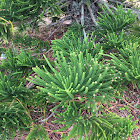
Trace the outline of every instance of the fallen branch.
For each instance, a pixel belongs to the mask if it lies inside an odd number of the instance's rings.
[[[96,21],[96,19],[93,13],[93,11],[90,5],[89,4],[88,9],[90,13],[91,18],[93,22],[95,25],[96,27],[98,25]]]
[[[40,121],[38,122],[45,122],[46,121],[50,118],[56,113],[52,112],[47,118]],[[57,109],[53,110],[56,111],[56,110]]]
[[[82,3],[81,6],[81,25],[84,26],[84,3]],[[84,39],[86,40],[86,35],[85,28],[83,28]]]

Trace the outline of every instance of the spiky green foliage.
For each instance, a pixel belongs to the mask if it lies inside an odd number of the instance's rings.
[[[57,39],[53,41],[52,40],[53,45],[52,48],[54,52],[55,55],[56,51],[63,51],[63,52],[65,56],[69,56],[71,54],[69,53],[75,52],[79,54],[81,52],[83,52],[84,55],[88,52],[92,54],[95,54],[100,51],[99,48],[97,49],[94,44],[95,38],[93,41],[92,38],[94,36],[89,37],[88,35],[86,38],[86,40],[84,40],[80,38],[76,38],[74,33],[70,34],[72,35],[67,36],[67,35],[62,38],[64,39]]]
[[[36,52],[37,48],[40,49],[47,49],[47,51],[50,47],[50,45],[48,41],[41,41],[39,38],[35,37],[37,38],[32,38],[28,36],[27,36],[24,34],[25,35],[18,34],[14,35],[14,36],[13,40],[12,40],[15,46],[19,45],[19,46],[28,48],[27,47],[35,48],[34,49]]]
[[[44,66],[44,70],[42,70],[38,67],[32,69],[37,73],[37,75],[41,77],[39,79],[36,75],[36,78],[32,78],[33,80],[27,79],[29,80],[36,84],[38,84],[43,87],[38,87],[42,92],[42,94],[37,95],[37,99],[41,100],[39,102],[46,99],[46,97],[49,102],[55,102],[62,101],[60,102],[75,100],[77,97],[78,94],[79,96],[78,98],[82,101],[84,101],[88,99],[87,105],[88,107],[92,103],[94,104],[93,96],[95,96],[98,92],[100,96],[96,97],[101,100],[107,99],[111,99],[113,89],[110,87],[112,78],[114,77],[108,66],[103,65],[103,62],[99,62],[100,55],[96,58],[92,58],[91,54],[87,54],[84,58],[82,51],[80,54],[76,54],[75,52],[71,53],[70,58],[70,62],[66,63],[66,59],[61,51],[60,55],[59,52],[56,53],[57,57],[57,62],[55,62],[56,66],[59,71],[55,70],[50,64],[48,60],[45,58],[52,71],[54,72],[54,75],[48,72],[48,71]],[[112,75],[112,77],[110,76],[108,75]]]
[[[121,30],[123,31],[121,31],[117,33],[113,32],[114,33],[109,33],[108,31],[107,35],[104,35],[104,39],[102,44],[98,46],[102,46],[103,50],[109,50],[115,48],[115,49],[124,48],[124,44],[133,43],[138,42],[140,38],[137,37],[132,34],[126,34],[125,31]]]
[[[32,72],[31,71],[29,68],[37,66],[41,66],[40,67],[43,65],[47,65],[43,62],[46,62],[42,59],[37,59],[36,57],[32,56],[33,55],[29,52],[21,50],[21,51],[19,54],[16,50],[8,49],[5,54],[6,59],[2,61],[2,64],[0,66],[1,70],[5,70],[6,68],[10,73],[10,71],[13,72],[19,72],[24,73],[28,71],[28,72]]]
[[[100,17],[98,17],[99,22],[98,23],[98,28],[97,32],[102,35],[106,34],[108,32],[113,33],[111,32],[115,32],[122,31],[123,28],[124,30],[130,28],[130,25],[135,22],[136,18],[136,14],[131,11],[133,10],[129,10],[123,9],[123,6],[121,5],[119,6],[117,6],[117,10],[114,12],[113,12],[109,9],[106,7],[107,8],[102,8],[104,12],[104,15],[103,15],[99,13]],[[126,11],[128,12],[125,12]]]
[[[117,47],[118,48],[122,47],[122,44],[125,40],[125,35],[123,30],[122,32],[116,33],[115,32],[111,33],[108,32],[107,35],[104,35],[105,39],[104,38],[103,44],[102,44],[104,49],[109,49]]]
[[[65,56],[67,57],[71,54],[69,53],[76,52],[78,55],[82,51],[85,56],[87,52],[92,54],[94,56],[101,51],[103,51],[99,48],[98,44],[96,47],[94,42],[95,40],[97,38],[92,35],[94,34],[89,35],[84,39],[83,40],[82,33],[82,27],[81,27],[77,24],[75,24],[70,27],[69,26],[68,32],[64,35],[62,39],[58,39],[52,40],[52,45],[53,43],[52,47],[54,55],[56,54],[56,51],[62,51],[64,55]]]
[[[74,138],[77,140],[85,139],[86,140],[98,140],[96,139],[105,140],[121,140],[131,136],[132,130],[136,128],[135,123],[138,121],[132,121],[129,117],[125,118],[125,119],[113,113],[109,113],[109,114],[102,113],[101,115],[97,113],[97,110],[94,110],[87,113],[90,113],[93,115],[89,115],[87,114],[86,110],[78,110],[77,106],[75,105],[72,102],[68,105],[64,104],[64,109],[65,111],[61,113],[55,112],[57,115],[58,116],[54,116],[58,119],[53,122],[58,123],[65,124],[65,127],[62,128],[56,131],[63,131],[69,128],[70,127],[72,128],[68,135],[63,137],[63,140],[68,140]]]
[[[21,134],[23,130],[24,128],[24,130],[28,128],[31,123],[31,120],[27,114],[27,112],[23,106],[19,103],[17,101],[14,101],[10,102],[0,102],[0,139],[7,140],[7,139],[9,140],[15,136],[16,134],[17,129],[20,133]]]
[[[17,65],[22,67],[26,66],[24,67],[31,67],[40,66],[44,64],[43,60],[41,61],[35,57],[32,56],[29,52],[21,51],[19,55],[17,55],[16,59],[17,57]]]
[[[140,21],[136,21],[133,25],[131,29],[130,29],[132,37],[131,40],[135,40],[136,43],[137,41],[140,45]]]
[[[47,42],[42,42],[23,35],[24,38],[13,36],[14,40],[13,43],[34,48],[30,54],[28,51],[14,51],[10,49],[6,52],[6,59],[1,61],[0,68],[1,73],[0,74],[0,111],[0,133],[1,131],[0,139],[9,139],[15,136],[16,130],[22,133],[22,128],[27,129],[31,123],[29,105],[33,106],[36,105],[41,108],[45,106],[44,111],[45,113],[47,103],[51,103],[55,106],[52,110],[53,114],[56,120],[53,122],[65,125],[60,129],[54,131],[70,131],[68,135],[63,135],[65,136],[61,139],[68,140],[73,138],[77,140],[98,140],[119,140],[126,139],[131,136],[132,132],[136,127],[136,121],[132,121],[132,118],[122,118],[110,112],[104,106],[104,102],[107,106],[111,101],[116,101],[115,98],[121,98],[121,94],[116,94],[124,90],[117,87],[132,82],[134,86],[139,84],[139,47],[133,44],[139,38],[133,38],[132,33],[129,29],[136,18],[135,14],[130,11],[124,12],[123,7],[121,6],[117,6],[118,10],[112,12],[107,7],[103,9],[105,15],[100,15],[97,29],[95,33],[97,37],[95,41],[95,36],[89,35],[83,39],[83,27],[76,24],[70,27],[68,31],[62,39],[58,40],[52,41],[53,45],[52,48],[56,59],[55,66],[51,64],[47,58],[40,60],[32,55],[40,44],[42,50],[42,47]],[[0,3],[0,16],[5,17],[7,20],[16,21],[21,24],[21,26],[26,27],[26,19],[35,25],[43,15],[47,6],[48,14],[60,14],[60,7],[56,4],[57,0],[39,1],[35,0],[2,0]],[[42,126],[33,124],[27,139],[48,139],[47,131]],[[33,94],[23,86],[27,77],[33,72],[31,68],[36,66],[33,71],[38,75],[27,79],[38,86],[37,89],[30,89],[35,92]],[[101,45],[104,49],[117,48],[118,51],[116,55],[114,54],[106,55],[108,60],[104,59],[103,51],[100,47]],[[6,22],[5,26],[2,26],[2,32],[8,33],[5,27],[11,31],[8,24],[11,22]],[[49,64],[51,72],[47,69]],[[100,43],[96,44],[94,43],[99,41],[102,41]],[[139,37],[138,35],[134,34],[133,35]]]
[[[35,139],[40,140],[44,139],[42,140],[49,140],[49,138],[47,132],[43,126],[41,125],[37,125],[33,126],[33,127],[27,137],[26,140],[34,140]]]
[[[21,81],[22,80],[18,78],[19,75],[15,73],[16,74],[12,73],[11,75],[5,75],[0,72],[0,102],[7,101],[11,101],[17,98],[23,103],[26,103],[26,105],[28,101],[32,94],[30,90],[26,89]],[[17,75],[17,79],[16,77]]]
[[[83,28],[85,28],[81,25],[77,23],[73,23],[69,28],[68,26],[68,31],[64,34],[69,37],[72,37],[70,36],[74,34],[76,39],[77,38],[78,38],[82,36],[83,34]]]
[[[63,139],[68,140],[71,138],[76,138],[80,140],[82,139],[82,137],[86,140],[89,138],[91,139],[95,138],[99,138],[103,140],[111,137],[114,139],[121,139],[122,137],[127,138],[131,133],[133,128],[135,128],[135,122],[130,121],[128,118],[127,122],[120,117],[114,115],[110,115],[103,114],[105,115],[99,115],[98,112],[97,102],[108,103],[108,100],[113,100],[114,94],[113,96],[114,89],[111,87],[112,81],[118,75],[114,75],[113,67],[109,67],[103,64],[105,61],[99,62],[98,61],[100,57],[92,58],[92,55],[87,53],[85,57],[81,51],[80,54],[76,54],[75,52],[71,53],[69,62],[66,62],[66,58],[64,57],[62,52],[56,52],[57,60],[56,64],[58,71],[50,65],[49,61],[45,58],[48,64],[52,70],[54,74],[49,73],[44,66],[44,71],[37,67],[33,69],[38,75],[35,78],[27,79],[40,86],[38,87],[40,90],[39,94],[36,95],[37,102],[43,103],[47,102],[54,103],[60,103],[55,108],[61,107],[65,109],[60,113],[55,110],[57,120],[53,122],[58,123],[66,124],[64,125],[66,126],[57,131],[62,131],[66,130],[70,127],[74,128],[69,132],[68,136]],[[128,128],[126,131],[121,130],[121,126]],[[118,124],[115,126],[113,125]]]
[[[8,49],[5,54],[6,56],[6,60],[3,60],[1,65],[0,66],[1,70],[10,69],[11,70],[15,70],[15,67],[17,70],[16,65],[16,58],[14,57],[18,54],[16,52],[11,50],[12,49]]]
[[[136,41],[136,38],[131,37],[127,31],[135,21],[136,19],[136,14],[130,10],[123,9],[123,6],[117,6],[117,10],[116,11],[112,11],[106,7],[104,9],[103,7],[104,14],[100,14],[99,12],[100,17],[98,17],[98,26],[97,26],[95,31],[94,34],[97,35],[97,38],[101,39],[103,43],[102,44],[104,50],[109,50],[113,48],[120,48],[122,47],[122,43],[126,41],[132,40]]]
[[[140,38],[140,24],[139,26],[140,22],[140,21],[139,21],[135,22],[135,23],[132,27],[131,29],[132,33],[133,34],[138,37]]]
[[[41,20],[44,15],[44,13],[49,13],[47,14],[52,16],[55,15],[59,16],[63,12],[60,7],[63,4],[57,0],[1,0],[0,3],[0,17],[3,18],[9,22],[10,21],[16,24],[20,24],[22,28],[22,29],[26,29],[26,27],[28,24],[28,23],[34,27],[32,27],[33,29],[38,20]],[[9,36],[11,36],[11,31],[10,33],[9,25],[5,24],[4,25],[0,18],[0,35],[3,39],[9,39]],[[28,22],[26,21],[25,23],[25,20],[28,20]]]
[[[57,0],[2,0],[0,3],[0,15],[1,17],[5,17],[7,20],[16,21],[22,21],[26,19],[33,18],[31,19],[38,18],[39,18],[40,15],[44,13],[47,8],[49,13],[51,11],[52,16],[54,14],[56,15],[62,13],[62,12],[59,6],[57,5],[56,4]]]
[[[121,74],[122,72],[122,76],[121,78],[123,83],[130,82],[131,82],[135,85],[136,84],[140,87],[140,58],[140,48],[137,42],[135,43],[130,43],[132,44],[128,43],[129,44],[125,43],[123,44],[123,48],[121,49],[119,49],[120,54],[119,57],[114,55],[114,54],[107,55],[109,56],[113,59],[111,59],[111,65],[112,63]]]
[[[13,25],[11,21],[7,21],[7,20],[1,17],[0,18],[0,43],[4,41],[7,41],[11,36],[13,32]]]
[[[75,52],[75,50],[78,54],[80,51],[84,52],[88,51],[86,50],[89,49],[89,51],[93,48],[93,44],[91,43],[88,43],[88,46],[86,41],[85,43],[81,37],[82,33],[82,27],[75,23],[75,24],[70,27],[69,28],[67,33],[65,33],[65,35],[61,38],[63,39],[58,39],[52,40],[52,45],[53,43],[52,47],[54,55],[56,54],[56,51],[63,51],[63,52],[65,56],[69,56],[70,54],[70,52]],[[87,46],[85,49],[85,45]],[[92,44],[92,47],[91,45]]]
[[[104,114],[103,112],[103,115],[101,117],[95,117],[91,118],[91,121],[94,121],[94,118],[96,121],[96,118],[97,118],[96,128],[95,127],[94,125],[94,129],[90,140],[96,139],[105,140],[120,140],[125,139],[129,137],[130,139],[133,129],[139,128],[135,125],[138,122],[136,121],[132,121],[132,118],[134,117],[127,116],[129,117],[125,118],[119,116],[114,113]],[[101,130],[102,127],[102,132],[104,132],[103,134],[99,133]],[[94,134],[98,133],[97,134],[97,135]],[[112,128],[111,126],[112,124]],[[100,127],[101,125],[101,129]],[[105,136],[106,134],[106,138]]]

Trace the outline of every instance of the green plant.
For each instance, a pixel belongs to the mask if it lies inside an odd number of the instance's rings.
[[[139,82],[140,84],[140,54],[139,56],[140,52],[140,49],[138,44],[137,42],[133,44],[127,43],[129,44],[125,43],[123,44],[123,48],[119,49],[120,55],[119,53],[119,57],[114,55],[115,54],[106,55],[112,58],[111,61],[108,61],[112,64],[110,65],[114,65],[119,72],[122,73],[122,78],[121,76],[122,82],[127,84],[131,81],[135,88],[135,84],[136,85],[139,87],[140,87]]]
[[[17,46],[18,45],[22,47],[26,47],[28,51],[28,49],[31,50],[27,47],[31,47],[32,50],[33,48],[36,52],[37,48],[40,49],[47,49],[47,51],[50,47],[50,45],[48,41],[42,41],[38,38],[36,37],[32,38],[28,36],[25,35],[27,34],[22,35],[20,34],[16,34],[15,36],[14,34],[13,40],[12,40],[14,44],[14,46]]]
[[[136,18],[136,14],[131,11],[133,10],[129,10],[123,9],[123,6],[121,5],[117,5],[117,10],[114,12],[113,12],[109,9],[107,8],[109,7],[102,8],[104,12],[104,15],[99,13],[100,17],[98,17],[99,22],[98,23],[98,28],[100,28],[95,31],[99,33],[99,34],[103,36],[108,32],[112,33],[113,32],[117,32],[122,31],[123,28],[125,30],[131,27],[130,25],[135,22]],[[126,11],[128,12],[125,12]]]
[[[19,55],[18,54],[16,58],[17,60],[17,66],[22,67],[31,67],[40,66],[44,64],[45,64],[42,59],[42,61],[41,61],[35,57],[33,57],[31,53],[23,51],[22,49]]]
[[[10,75],[5,75],[0,72],[0,102],[4,102],[3,101],[7,102],[7,101],[9,102],[13,100],[19,99],[22,103],[26,103],[27,104],[29,100],[30,96],[31,98],[32,92],[30,90],[25,88],[21,80],[21,78],[18,78],[19,75],[15,73],[13,73]],[[16,77],[17,75],[17,79]]]
[[[58,15],[62,12],[59,6],[57,5],[56,4],[57,0],[46,0],[48,1],[40,0],[41,1],[35,0],[6,0],[2,0],[0,4],[1,12],[0,10],[0,15],[1,17],[5,17],[5,19],[13,21],[24,21],[24,20],[32,18],[32,20],[37,18],[38,19],[41,15],[42,13],[43,15],[47,7],[47,12],[50,12],[52,16],[53,14]]]
[[[84,56],[81,51],[78,55],[74,52],[70,54],[70,60],[68,63],[62,52],[56,52],[57,60],[55,63],[58,70],[52,67],[45,56],[46,61],[50,67],[54,74],[49,73],[45,66],[43,71],[38,67],[32,69],[38,74],[35,78],[31,77],[28,80],[38,85],[38,89],[41,91],[35,96],[37,102],[42,103],[48,102],[49,103],[60,103],[53,110],[61,106],[63,109],[61,113],[54,111],[57,115],[55,116],[57,119],[54,123],[60,123],[65,124],[65,127],[57,131],[63,131],[73,126],[73,129],[69,132],[68,136],[63,139],[77,138],[80,140],[84,137],[84,139],[88,139],[88,137],[91,139],[95,138],[105,139],[109,139],[111,134],[112,139],[118,139],[123,137],[126,138],[131,134],[132,130],[135,126],[135,122],[130,121],[129,119],[126,121],[121,118],[117,116],[111,115],[110,116],[106,114],[102,115],[98,114],[99,107],[101,106],[97,106],[97,102],[106,103],[110,100],[114,99],[111,97],[116,97],[114,93],[113,95],[114,89],[111,87],[112,79],[119,75],[114,75],[113,67],[109,67],[104,65],[104,61],[99,62],[100,54],[97,58],[92,58],[92,55],[88,53]],[[121,130],[121,126],[127,127],[128,132]],[[89,136],[90,132],[95,134]],[[118,123],[118,125],[114,125]]]
[[[108,91],[112,91],[111,87],[109,86],[113,77],[108,76],[107,71],[109,71],[109,69],[107,66],[103,65],[103,62],[98,62],[100,55],[96,58],[92,58],[91,54],[86,53],[88,54],[85,56],[83,56],[83,53],[77,54],[74,52],[70,54],[70,62],[66,62],[66,59],[61,51],[60,55],[59,52],[56,52],[57,60],[59,62],[55,62],[56,66],[59,71],[55,70],[50,64],[49,61],[45,58],[52,71],[53,73],[54,71],[54,77],[44,66],[44,71],[42,70],[38,67],[33,69],[40,77],[39,79],[38,77],[34,78],[32,77],[33,80],[27,79],[29,80],[36,84],[37,84],[44,87],[37,87],[43,91],[41,96],[41,93],[39,98],[42,100],[48,98],[50,102],[56,102],[65,100],[70,101],[75,98],[76,94],[81,94],[79,98],[80,100],[80,97],[83,101],[87,99],[82,98],[88,93],[87,97],[89,101],[87,105],[90,105],[90,102],[92,102],[90,98],[95,94],[99,92],[100,94],[101,95],[96,98],[105,99],[103,98],[108,98],[109,99],[112,94],[112,93]],[[106,83],[108,85],[108,89],[106,85]],[[39,83],[40,80],[40,84]]]
[[[41,139],[45,140],[49,140],[47,132],[43,126],[41,125],[34,125],[27,137],[26,140],[34,140],[32,139],[43,140]]]
[[[17,129],[20,133],[21,135],[22,133],[22,131],[27,129],[27,127],[28,129],[31,123],[31,120],[29,116],[26,114],[28,113],[26,109],[18,102],[14,100],[10,102],[0,102],[0,139],[6,140],[6,139],[10,140],[11,138],[14,139],[14,137],[16,134]]]
[[[103,47],[103,49],[108,49],[117,48],[115,47],[120,48],[122,47],[122,43],[126,40],[125,37],[124,31],[122,31],[118,33],[114,33],[116,32],[110,33],[108,31],[107,35],[104,35],[104,39],[105,38],[102,45]]]
[[[72,102],[71,104],[64,106],[64,108],[65,112],[60,113],[56,112],[54,112],[58,115],[56,116],[57,120],[53,122],[58,123],[65,124],[65,127],[62,128],[56,131],[63,131],[69,128],[70,127],[72,127],[71,131],[69,132],[68,136],[64,135],[63,140],[69,140],[70,138],[74,138],[78,140],[84,139],[97,140],[97,139],[104,140],[121,140],[131,136],[132,130],[133,129],[137,128],[134,124],[138,121],[133,122],[129,117],[124,119],[125,118],[120,117],[113,113],[109,113],[109,114],[102,113],[101,115],[97,113],[97,110],[92,112],[92,115],[90,116],[85,113],[87,111],[83,110],[85,111],[79,110],[78,112],[76,107],[74,107],[75,105],[72,106]]]
[[[85,40],[83,40],[83,39],[79,37],[80,38],[76,38],[74,33],[71,33],[71,36],[67,36],[67,35],[62,38],[64,39],[57,39],[51,42],[53,43],[52,48],[55,56],[56,52],[57,51],[61,51],[65,54],[63,55],[68,57],[71,54],[69,53],[76,52],[78,55],[80,52],[84,52],[83,53],[85,56],[88,51],[90,53],[93,54],[93,56],[97,54],[97,52],[103,51],[98,47],[96,46],[95,48],[94,44],[95,38],[93,41],[92,36],[93,38],[92,34],[90,38],[89,35],[87,36]]]
[[[26,27],[29,26],[33,29],[32,30],[38,25],[38,21],[42,21],[42,17],[47,13],[47,15],[54,16],[52,15],[60,16],[63,12],[60,7],[64,3],[62,3],[57,0],[17,0],[1,0],[0,5],[0,17],[5,19],[5,20],[13,22],[14,24],[15,25],[20,27],[20,29],[25,30],[26,30]],[[8,29],[5,31],[7,32],[9,28],[7,27],[2,30]],[[0,20],[0,22],[0,27],[2,24]],[[8,37],[10,35],[9,31],[8,33]],[[0,28],[1,30],[1,26]]]
[[[132,40],[135,39],[137,40],[134,42],[138,42],[140,45],[140,21],[136,21],[130,29],[131,33],[133,37],[132,36]]]
[[[10,69],[12,71],[17,71],[18,69],[18,67],[16,65],[16,58],[15,58],[17,54],[17,52],[16,51],[12,51],[12,49],[8,49],[5,53],[5,55],[6,59],[2,61],[1,66],[0,64],[1,72],[3,69],[3,71],[7,69],[9,70]]]
[[[2,61],[2,64],[0,66],[1,70],[6,70],[7,68],[8,72],[21,72],[23,74],[26,72],[31,73],[32,70],[30,68],[32,67],[39,66],[41,67],[42,65],[46,65],[44,60],[42,59],[37,59],[36,57],[32,56],[31,52],[27,51],[29,52],[21,50],[21,51],[19,54],[16,50],[8,49],[5,54],[6,59]]]
[[[34,120],[34,112],[44,112],[44,116],[40,117],[39,120],[43,118],[42,122],[46,121],[53,115],[55,119],[54,123],[62,124],[64,126],[58,130],[54,130],[54,132],[61,131],[61,139],[66,140],[72,139],[79,140],[120,140],[130,138],[133,130],[137,128],[136,125],[137,121],[133,121],[130,114],[127,118],[123,118],[111,112],[106,108],[111,107],[112,103],[116,102],[116,98],[123,99],[124,91],[126,88],[128,83],[132,83],[134,88],[140,87],[139,55],[140,51],[139,46],[138,24],[131,25],[136,21],[136,15],[132,11],[117,5],[117,8],[110,9],[105,2],[106,7],[103,10],[104,14],[99,13],[98,24],[95,22],[92,10],[93,6],[90,0],[78,2],[75,3],[76,7],[81,9],[81,24],[75,24],[68,28],[68,32],[60,39],[52,40],[52,48],[55,59],[54,65],[46,57],[42,58],[43,49],[48,50],[50,46],[49,46],[48,42],[44,42],[37,38],[31,38],[29,34],[21,34],[20,29],[26,31],[27,28],[33,30],[42,19],[44,15],[51,16],[54,21],[62,12],[61,7],[65,0],[60,1],[56,0],[0,0],[0,36],[3,42],[6,38],[12,49],[5,48],[5,59],[0,59],[0,139],[15,139],[16,132],[22,133],[23,130],[28,130],[27,140],[38,139],[49,140],[48,135],[43,124],[39,125],[33,124],[39,119]],[[86,34],[88,28],[84,24],[84,14],[88,11],[84,11],[87,7],[89,11],[95,27],[96,25],[94,34]],[[45,119],[50,105],[53,106],[51,115]],[[103,51],[112,49],[113,54],[104,54]],[[16,26],[17,34],[13,34],[13,24]],[[131,113],[128,107],[123,108],[124,109]],[[75,17],[76,21],[80,15]],[[28,86],[28,85],[36,84],[33,86]],[[27,78],[30,83],[26,82]],[[69,132],[67,135],[65,131]],[[20,49],[14,49],[20,47]]]
[[[1,17],[0,18],[0,43],[6,40],[7,42],[8,40],[11,36],[14,31],[12,22],[10,20],[8,21],[5,19]]]
[[[104,35],[104,39],[103,42],[98,46],[102,46],[103,50],[108,50],[115,49],[117,50],[121,48],[124,48],[124,44],[128,45],[129,44],[137,42],[139,42],[139,40],[140,38],[133,35],[134,34],[130,34],[128,35],[123,32],[125,31],[122,31],[118,33],[112,32],[114,33],[107,33],[107,35]]]
[[[132,33],[136,36],[140,37],[140,33],[139,35],[140,30],[139,26],[140,22],[138,19],[133,25],[131,28]]]
[[[96,28],[94,34],[98,37],[96,38],[102,40],[102,45],[103,50],[109,50],[115,48],[121,48],[123,42],[133,40],[134,42],[139,39],[134,38],[128,31],[132,26],[132,22],[133,24],[136,20],[136,14],[130,10],[123,9],[123,7],[122,5],[120,6],[117,5],[117,10],[115,11],[111,11],[106,5],[105,8],[102,8],[104,12],[104,14],[100,14],[99,12],[100,17],[98,17],[98,26]]]
[[[52,45],[53,43],[52,47],[54,55],[54,57],[57,51],[62,51],[64,55],[64,56],[69,57],[70,53],[74,52],[78,54],[82,51],[85,56],[87,53],[87,52],[92,54],[92,56],[96,57],[96,53],[97,54],[100,52],[102,52],[102,49],[98,45],[97,43],[96,47],[94,42],[95,42],[96,37],[94,37],[92,33],[91,35],[88,34],[84,40],[82,36],[83,35],[82,32],[82,27],[77,24],[75,24],[73,25],[72,26],[68,28],[68,33],[67,31],[65,35],[64,35],[62,39],[58,39],[52,40]]]

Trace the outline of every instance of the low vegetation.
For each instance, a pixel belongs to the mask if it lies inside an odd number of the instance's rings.
[[[58,134],[58,139],[68,140],[72,139],[79,140],[124,140],[139,137],[133,134],[139,129],[140,115],[140,104],[139,100],[140,96],[140,35],[139,18],[137,14],[132,8],[128,8],[122,3],[114,3],[102,1],[101,3],[90,1],[72,1],[69,3],[65,1],[50,0],[46,1],[42,0],[2,0],[0,3],[0,51],[1,55],[0,64],[0,139],[4,140],[17,139],[17,133],[22,137],[23,133],[27,134],[25,140],[47,140],[52,139],[49,132],[54,134]],[[73,17],[79,18],[79,22],[73,22],[61,38],[50,41],[49,39],[43,40],[40,38],[32,35],[38,28],[38,23],[43,22],[42,18],[47,15],[53,19],[58,18],[54,24],[60,21],[60,16],[65,13],[66,15],[69,6],[81,7],[80,14]],[[91,17],[92,25],[89,29],[85,21],[84,13],[86,13],[86,9],[88,9]],[[50,129],[46,126],[49,119],[53,118],[51,122],[56,125],[58,129]],[[124,116],[113,110],[115,107],[119,110],[122,110],[128,114]],[[91,12],[95,3],[98,10],[97,14]],[[131,96],[136,96],[132,101]],[[57,29],[54,29],[53,35]]]

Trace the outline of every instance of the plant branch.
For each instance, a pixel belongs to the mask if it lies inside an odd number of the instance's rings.
[[[53,113],[57,110],[55,108],[54,112],[51,113],[47,118],[40,121],[41,122],[45,122],[46,121],[50,118],[56,113]]]
[[[91,18],[93,22],[96,26],[98,25],[96,21],[96,19],[93,13],[93,11],[90,5],[89,4],[88,9],[90,13]]]
[[[82,3],[81,6],[81,25],[84,26],[84,3]],[[86,40],[86,35],[85,28],[83,28],[84,39]]]

